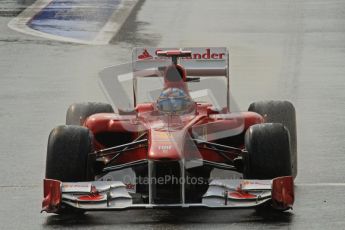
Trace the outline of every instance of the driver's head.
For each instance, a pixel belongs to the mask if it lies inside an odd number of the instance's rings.
[[[162,113],[172,115],[181,115],[189,113],[193,111],[194,107],[195,104],[191,98],[183,89],[177,88],[165,88],[161,93],[157,101],[157,109]]]

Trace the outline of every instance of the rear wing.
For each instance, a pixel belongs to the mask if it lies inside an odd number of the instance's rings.
[[[207,77],[216,76],[220,77],[221,76],[228,78],[229,76],[229,56],[228,51],[226,47],[197,47],[175,48],[154,48],[134,48],[132,54],[133,72],[136,77],[146,77],[150,75],[139,74],[144,72],[149,73],[146,71],[158,71],[160,67],[165,67],[171,65],[171,58],[167,57],[159,56],[156,54],[160,51],[174,50],[191,51],[191,57],[179,57],[179,64],[183,66],[186,70],[188,76]]]
[[[226,77],[227,93],[226,95],[229,95],[229,55],[227,47],[196,47],[174,48],[147,48],[139,47],[133,49],[132,56],[133,80],[133,93],[137,96],[137,78],[154,77],[162,76],[162,72],[166,67],[171,65],[172,63],[171,55],[161,55],[165,50],[169,54],[169,52],[179,52],[178,64],[182,65],[186,72],[188,78],[213,77]],[[227,110],[230,111],[230,98],[227,96]],[[136,106],[136,97],[134,96],[134,106]],[[181,55],[185,53],[185,56]]]
[[[170,52],[166,57],[158,56],[157,52],[161,50],[173,50],[173,48],[134,48],[132,54],[133,59],[132,62],[108,67],[103,69],[99,74],[99,82],[102,89],[108,99],[115,108],[128,108],[132,109],[136,107],[138,102],[143,102],[139,99],[141,95],[138,91],[139,78],[154,77],[162,77],[166,67],[173,64]],[[229,85],[229,56],[227,48],[223,47],[212,47],[188,48],[176,49],[179,53],[179,62],[186,70],[189,82],[201,82],[199,85],[195,84],[189,88],[191,93],[199,91],[193,95],[198,98],[211,98],[210,101],[215,102],[222,108],[227,107],[228,112],[230,110]],[[180,57],[181,52],[189,54],[184,57]],[[151,90],[156,91],[156,86],[152,85]],[[217,90],[220,85],[222,90]],[[209,86],[213,87],[211,91]],[[203,77],[202,81],[198,80]]]

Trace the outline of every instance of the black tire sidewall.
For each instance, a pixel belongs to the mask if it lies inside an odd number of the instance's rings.
[[[281,124],[277,123],[265,123],[251,126],[247,131],[245,137],[245,144],[247,152],[244,156],[244,177],[248,179],[271,179],[282,176],[288,176],[292,175],[291,158],[289,138],[288,130]]]
[[[88,129],[80,126],[69,126],[63,125],[57,127],[51,131],[48,141],[46,164],[46,178],[59,180],[65,182],[71,182],[86,181],[93,178],[91,167],[90,154],[93,150],[92,141],[92,134]]]

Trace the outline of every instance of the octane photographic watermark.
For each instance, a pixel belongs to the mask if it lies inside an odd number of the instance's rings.
[[[162,185],[179,185],[183,184],[188,185],[205,185],[209,184],[212,180],[217,178],[192,177],[188,176],[184,177],[186,178],[176,176],[174,175],[167,175],[156,177],[146,177],[138,176],[134,178],[129,175],[125,175],[121,181],[126,184],[147,185],[151,184]],[[227,175],[227,179],[241,179],[243,178],[236,174],[231,175]]]
[[[139,176],[135,178],[135,184],[140,185],[147,185],[151,184],[162,185],[178,185],[182,184],[191,185],[199,185],[208,184],[209,181],[203,177],[192,177],[186,176],[185,178],[181,177],[178,177],[174,175],[163,175],[165,176],[151,177],[145,177]],[[131,176],[126,175],[127,176],[124,176],[123,181],[126,185],[127,184],[133,183],[133,178],[129,177]]]

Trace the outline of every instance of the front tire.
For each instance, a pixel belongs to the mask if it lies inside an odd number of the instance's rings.
[[[251,126],[247,131],[245,135],[245,145],[247,152],[244,156],[244,171],[243,176],[247,179],[271,179],[283,176],[292,176],[292,169],[289,136],[289,132],[282,124],[276,123],[265,123]]]
[[[51,179],[59,180],[63,182],[76,182],[89,180],[93,178],[91,167],[91,159],[89,156],[93,149],[92,144],[92,133],[86,128],[78,126],[64,126],[59,126],[52,130],[49,136],[48,143],[46,163],[46,178]]]

